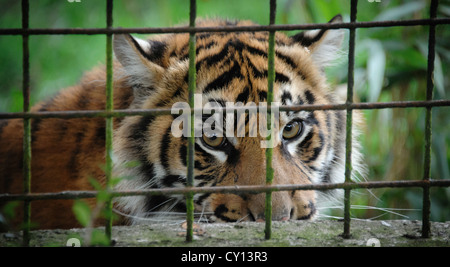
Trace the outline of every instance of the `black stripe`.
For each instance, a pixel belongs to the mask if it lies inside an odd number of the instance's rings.
[[[1,119],[0,122],[0,136],[1,136],[3,129],[9,122],[9,120],[3,119]]]
[[[247,64],[248,66],[251,70],[254,78],[262,78],[267,77],[268,73],[267,75],[267,70],[264,72],[259,71],[250,60],[247,60]]]
[[[78,156],[81,152],[82,149],[81,149],[83,141],[85,137],[85,131],[81,131],[76,133],[75,138],[75,142],[74,146],[75,148],[67,165],[68,169],[72,170],[71,174],[71,178],[74,179],[78,178],[79,167],[78,164]],[[79,110],[81,110],[85,109],[90,102],[90,100],[87,96],[86,94],[82,94],[78,100],[77,102],[77,106]],[[35,123],[34,127],[36,127],[34,131],[36,134],[39,129],[40,119]],[[79,123],[80,129],[84,129],[84,124],[82,119],[78,119]]]
[[[146,116],[140,118],[139,122],[132,126],[132,129],[130,129],[131,135],[128,137],[133,141],[140,143],[144,142],[147,135],[148,128],[150,124],[154,121],[156,117],[154,116]],[[141,148],[141,146],[138,147]]]
[[[228,85],[232,80],[236,78],[238,79],[242,79],[243,77],[240,66],[239,66],[238,62],[234,61],[232,67],[227,71],[223,73],[212,82],[206,86],[204,90],[203,89],[203,93],[207,93],[213,90],[222,88],[228,86]]]
[[[306,89],[305,92],[305,96],[308,104],[313,104],[317,101],[316,100],[314,96],[309,89]]]
[[[226,102],[222,99],[214,99],[210,98],[212,99],[208,99],[208,102],[214,102],[221,106],[222,107],[226,107]],[[204,122],[206,119],[208,118],[204,118]]]
[[[82,141],[83,140],[85,136],[84,132],[79,132],[76,134],[75,141],[75,148],[68,163],[67,167],[70,171],[71,169],[71,177],[72,179],[76,179],[78,176],[78,172],[79,168],[77,163],[78,159],[78,155],[79,155],[81,151],[81,147]]]
[[[286,91],[283,91],[283,93],[281,97],[281,100],[283,105],[287,105],[287,104],[288,99],[291,103],[292,101],[292,94],[291,96],[290,92]]]
[[[226,152],[228,156],[227,157],[227,163],[233,166],[236,165],[240,158],[240,154],[238,149],[237,151],[234,146],[232,144],[228,143],[228,144],[225,148],[225,152]]]
[[[74,146],[75,148],[67,165],[68,169],[72,170],[71,174],[71,178],[74,179],[78,178],[79,169],[78,162],[78,156],[82,151],[82,147],[83,141],[86,135],[84,131],[76,132],[75,138],[75,142]],[[90,102],[90,100],[86,94],[81,94],[77,102],[77,106],[80,111],[86,108]],[[82,119],[78,119],[79,123],[80,129],[84,129],[84,124]],[[40,120],[35,125],[36,129],[35,130],[35,134],[39,130],[39,126]],[[42,110],[46,110],[50,102],[45,106],[40,109]]]
[[[212,65],[217,63],[224,59],[229,53],[229,47],[227,46],[225,46],[219,53],[209,57],[205,58],[201,60],[196,63],[196,69],[199,70],[201,65],[206,62],[207,67],[211,67]]]
[[[153,164],[149,162],[144,152],[144,145],[147,141],[146,139],[147,135],[147,131],[150,124],[154,121],[155,117],[153,116],[140,117],[139,122],[132,126],[130,130],[131,134],[128,137],[131,145],[130,148],[132,149],[140,164],[138,168],[143,175],[145,181],[143,182],[148,182],[152,180],[154,175],[154,168]]]
[[[244,104],[248,102],[250,94],[250,91],[248,87],[245,87],[243,91],[237,96],[236,101],[236,102],[240,102],[244,103]]]
[[[227,207],[223,204],[222,204],[218,206],[214,211],[215,216],[220,219],[226,222],[234,222],[237,221],[224,216],[223,214],[228,212],[229,211]]]
[[[306,36],[306,33],[308,32],[302,32],[291,37],[294,41],[299,43],[303,46],[308,47],[312,45],[314,43],[320,40],[326,31],[325,29],[321,29],[316,35],[312,37],[310,36]]]
[[[150,49],[149,53],[145,52],[136,40],[130,35],[129,35],[134,45],[138,50],[142,56],[143,56],[150,61],[153,62],[159,61],[163,56],[167,48],[167,44],[164,43],[159,41],[147,41],[150,45]]]
[[[207,50],[216,45],[217,45],[217,42],[214,40],[210,41],[209,43],[205,44],[204,44],[197,46],[196,50],[196,54],[198,54],[200,50],[204,50],[203,49]]]
[[[139,172],[144,176],[140,176],[144,178],[141,180],[145,183],[147,183],[151,181],[153,179],[154,175],[154,166],[152,163],[148,162],[147,158],[143,155],[140,155],[139,158],[139,162],[140,164],[138,168],[139,168]]]
[[[194,168],[199,170],[203,170],[209,167],[209,165],[206,165],[205,163],[205,165],[200,162],[201,161],[196,160],[195,162],[194,160]],[[204,159],[208,159],[211,157],[208,157]]]
[[[167,46],[167,44],[163,42],[153,40],[151,41],[150,42],[150,53],[147,58],[153,62],[159,61],[163,57],[165,52],[166,52]]]
[[[201,154],[201,156],[205,159],[209,158],[213,155],[211,155],[206,151],[199,145],[196,142],[195,144],[195,150],[196,154]]]
[[[195,203],[200,205],[204,203],[202,202],[212,194],[210,193],[206,193],[201,195],[196,199]]]
[[[169,197],[160,195],[162,196],[150,196],[146,197],[145,205],[144,210],[148,212],[153,212],[157,211],[162,208],[162,203],[167,203],[170,199]]]
[[[167,172],[168,171],[169,171],[169,150],[171,139],[171,127],[168,127],[168,128],[163,136],[162,141],[161,139],[160,154],[160,162]]]
[[[187,166],[187,149],[186,142],[182,142],[182,143],[179,150],[179,154],[181,161],[181,163],[184,165],[182,166]]]
[[[279,52],[275,52],[275,55],[279,58],[284,62],[289,65],[292,69],[297,69],[298,67],[296,63],[292,60],[293,59]]]
[[[336,153],[333,157],[333,159],[330,163],[325,169],[323,172],[323,174],[321,180],[324,183],[330,183],[331,181],[331,170],[334,168],[332,168],[338,161],[338,159]]]
[[[160,180],[162,185],[166,187],[172,187],[174,183],[178,182],[182,182],[185,186],[186,182],[186,178],[182,176],[178,175],[168,175],[161,179]]]
[[[316,160],[322,151],[324,142],[324,137],[322,133],[320,132],[318,136],[319,136],[320,141],[320,145],[319,146],[314,148],[313,151],[313,155],[306,160],[305,159],[305,163],[309,163]]]
[[[245,45],[246,50],[251,54],[253,55],[257,55],[263,57],[267,57],[267,53],[264,51],[257,48],[252,47],[247,45],[246,47]]]
[[[300,144],[297,145],[298,150],[299,149],[302,149],[307,143],[311,141],[311,140],[314,135],[313,131],[311,130],[305,137]],[[298,153],[300,153],[299,151]]]
[[[265,91],[258,91],[258,95],[261,102],[266,101],[267,99],[267,92]]]
[[[276,72],[275,75],[275,82],[282,83],[286,83],[290,82],[290,79],[286,76],[283,74]]]
[[[31,139],[33,143],[37,140],[37,135],[36,135],[40,128],[40,125],[42,121],[42,119],[38,118],[31,120]],[[48,109],[53,103],[56,97],[57,96],[54,96],[43,105],[38,111],[41,112],[48,111]]]
[[[299,96],[297,96],[297,101],[293,104],[298,105],[304,105],[304,100]]]
[[[198,180],[210,181],[215,179],[217,177],[210,175],[198,175],[200,176],[196,176],[195,179]]]
[[[309,112],[308,116],[305,120],[308,124],[315,125],[319,125],[319,121],[317,119],[314,114],[314,112]]]
[[[97,124],[98,126],[95,133],[95,139],[94,137],[93,142],[98,142],[98,140],[105,141],[106,137],[106,128],[105,124],[106,124],[104,120],[103,119]]]
[[[268,76],[268,70],[259,71],[249,59],[248,61],[248,66],[251,70],[253,75],[253,78],[267,78]],[[281,83],[285,83],[290,82],[290,79],[282,73],[276,72],[275,75],[275,82]]]

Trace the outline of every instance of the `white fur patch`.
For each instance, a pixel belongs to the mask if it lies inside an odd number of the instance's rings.
[[[313,50],[311,56],[314,62],[319,66],[323,68],[331,65],[339,58],[344,54],[341,51],[341,47],[343,39],[345,34],[344,30],[340,29],[340,30],[328,30]]]

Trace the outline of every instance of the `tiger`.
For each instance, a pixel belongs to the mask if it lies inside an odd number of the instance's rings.
[[[113,95],[114,109],[170,109],[177,103],[189,102],[189,33],[172,33],[153,36],[146,40],[127,34],[114,34],[113,39]],[[31,120],[32,158],[31,193],[93,190],[93,179],[105,185],[105,118],[37,118]],[[272,133],[275,137],[272,151],[273,185],[335,183],[343,182],[345,169],[346,110],[280,111],[278,123]],[[202,104],[213,102],[224,108],[227,102],[260,104],[268,101],[268,59],[269,33],[262,31],[241,31],[237,32],[199,32],[195,34],[196,93],[200,93]],[[184,188],[187,184],[187,156],[188,136],[175,136],[170,129],[178,114],[168,114],[157,116],[130,116],[113,118],[113,176],[121,178],[114,190],[133,190],[171,188]],[[344,29],[320,29],[300,32],[290,36],[280,32],[275,33],[273,100],[281,106],[335,104],[346,100],[328,85],[325,70],[343,54],[341,46],[345,35]],[[266,183],[266,148],[261,146],[261,141],[267,139],[259,133],[255,136],[223,136],[203,134],[195,137],[194,172],[194,186],[199,187],[262,185]],[[206,222],[231,222],[252,221],[261,222],[265,220],[265,193],[223,193],[214,192],[194,194],[194,212],[202,214]],[[79,84],[60,91],[50,99],[37,104],[31,109],[35,112],[86,110],[100,110],[105,109],[106,67],[99,66],[84,74]],[[23,189],[22,160],[23,119],[0,120],[0,194],[20,194]],[[340,190],[317,191],[310,189],[272,192],[272,221],[312,220],[320,214],[321,207],[342,197]],[[176,213],[186,213],[186,201],[183,195],[141,196],[115,197],[114,210],[123,217],[120,223],[132,225],[146,223],[156,216],[164,218]],[[31,220],[37,228],[46,229],[81,227],[71,209],[75,200],[39,200],[31,202]],[[358,112],[354,111],[352,150],[353,175],[363,172],[361,150],[358,141]],[[196,27],[252,26],[257,25],[249,20],[216,19],[197,19]],[[342,16],[337,14],[329,23],[343,22]],[[96,199],[86,199],[91,208],[96,205]],[[22,217],[21,209],[16,210],[16,217]],[[246,135],[250,126],[244,125]]]

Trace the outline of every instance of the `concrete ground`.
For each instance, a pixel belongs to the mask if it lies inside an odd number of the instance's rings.
[[[383,247],[398,246],[450,246],[450,222],[442,223],[432,223],[432,237],[428,239],[420,239],[421,222],[404,220],[392,221],[382,221],[352,220],[351,225],[351,239],[343,239],[340,235],[343,231],[343,222],[330,220],[320,220],[311,222],[300,221],[272,222],[272,239],[264,240],[264,223],[246,222],[238,223],[194,224],[194,241],[190,243],[185,242],[185,226],[181,223],[159,223],[137,226],[114,226],[112,233],[113,246],[149,247],[154,246],[179,246],[206,247],[210,246],[227,247],[239,247],[306,246],[330,246],[334,247],[347,246],[379,246]],[[49,246],[84,245],[101,243],[104,239],[103,228],[98,228],[89,231],[85,229],[57,230],[47,230],[31,231],[31,246]],[[0,233],[0,246],[21,246],[21,233]]]

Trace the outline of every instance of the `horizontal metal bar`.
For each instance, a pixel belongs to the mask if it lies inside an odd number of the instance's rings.
[[[103,118],[114,117],[139,116],[148,116],[171,115],[171,109],[167,108],[161,108],[159,109],[117,109],[113,111],[96,110],[62,111],[53,111],[31,112],[26,113],[22,112],[10,113],[0,113],[0,119],[16,119],[20,118],[25,119],[32,118],[36,119],[49,118],[63,118],[67,119],[74,118],[90,118],[99,117]],[[438,107],[443,107],[450,106],[450,100],[432,100],[430,101],[401,101],[389,102],[340,104],[310,105],[300,105],[280,106],[278,107],[280,111],[303,111],[326,110],[366,110],[375,109],[398,108],[415,108]],[[252,111],[254,110],[259,111],[259,107],[252,107],[238,107],[218,108],[217,111],[237,111],[241,110]],[[191,109],[191,112],[202,112],[202,109]]]
[[[289,31],[300,30],[323,29],[338,29],[343,28],[347,29],[364,28],[384,27],[407,26],[426,26],[431,25],[450,24],[450,18],[438,18],[435,19],[400,20],[361,22],[351,22],[335,23],[331,24],[327,23],[309,24],[266,25],[240,26],[199,27],[191,27],[187,26],[179,27],[160,27],[138,28],[53,28],[33,28],[29,29],[15,28],[6,28],[0,29],[0,35],[86,35],[109,34],[123,34],[127,33],[144,34],[186,33],[215,32],[219,32],[272,31]]]
[[[431,181],[417,180],[412,181],[404,180],[399,181],[378,181],[354,183],[317,184],[301,185],[297,184],[277,185],[234,186],[201,187],[181,188],[168,188],[140,190],[118,191],[109,191],[112,197],[146,196],[153,195],[183,195],[189,193],[199,194],[202,193],[231,193],[235,194],[264,193],[278,191],[309,190],[314,190],[323,191],[335,189],[363,189],[386,188],[399,188],[422,187],[450,187],[450,180],[429,180]],[[94,198],[98,195],[98,191],[62,191],[64,192],[48,193],[12,194],[0,194],[0,201],[28,201],[58,199],[71,199]]]

